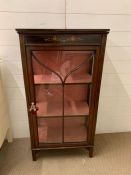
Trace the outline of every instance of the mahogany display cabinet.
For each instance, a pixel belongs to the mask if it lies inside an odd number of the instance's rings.
[[[32,154],[33,160],[36,160],[37,152],[42,150],[49,149],[79,148],[85,148],[89,150],[89,156],[92,157],[93,155],[94,140],[98,105],[99,95],[105,48],[107,35],[110,31],[107,29],[36,29],[16,29],[19,34],[21,53],[26,94],[27,105],[29,121]]]

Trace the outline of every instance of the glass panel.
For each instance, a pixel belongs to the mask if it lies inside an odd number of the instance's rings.
[[[74,142],[87,141],[87,118],[85,117],[66,117],[68,118],[64,118],[64,142]]]
[[[94,60],[92,51],[53,51],[32,51],[32,59],[34,79],[35,89],[36,105],[38,108],[37,114],[38,120],[38,129],[39,143],[53,143],[62,142],[63,138],[62,137],[62,132],[64,129],[64,142],[72,142],[87,141],[87,126],[86,124],[89,113],[90,86],[92,82],[92,76],[93,64]],[[56,118],[59,116],[61,118]]]
[[[50,116],[48,117],[55,116],[62,116],[62,108],[63,110],[62,106],[63,102],[62,104],[62,86],[56,85],[36,85],[35,88],[36,104],[37,108],[38,107],[37,115],[38,117],[42,117],[46,116],[44,117]]]
[[[39,118],[38,121],[38,133],[39,143],[61,143],[62,141],[62,119],[60,118]]]
[[[58,55],[59,55],[59,52],[57,51],[33,51],[32,61],[33,65],[34,77],[34,83],[37,84],[60,84],[61,82],[58,74],[59,72],[59,62],[58,60],[60,59]]]
[[[89,95],[90,91],[89,90],[89,86],[87,85],[67,85],[65,86],[64,101],[64,115],[67,116],[74,116],[78,115],[78,116],[82,115],[86,116],[84,115],[89,115],[89,105],[88,107],[89,101]]]

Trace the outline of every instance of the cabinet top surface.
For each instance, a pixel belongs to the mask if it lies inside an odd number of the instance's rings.
[[[24,29],[20,28],[22,29],[16,29],[16,31],[20,34],[60,34],[64,33],[65,35],[65,33],[70,34],[70,33],[77,34],[83,34],[81,33],[85,34],[89,34],[87,33],[94,34],[108,34],[110,30],[111,29]]]

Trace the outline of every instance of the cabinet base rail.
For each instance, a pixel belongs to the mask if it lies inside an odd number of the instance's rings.
[[[80,148],[84,148],[89,151],[89,157],[92,158],[93,156],[94,145],[82,146],[84,145],[81,145],[77,146],[70,146],[66,147],[68,146],[54,147],[48,147],[42,148],[44,147],[40,148],[32,148],[32,160],[35,161],[36,161],[39,154],[37,154],[41,151],[48,150],[61,149],[65,149]]]

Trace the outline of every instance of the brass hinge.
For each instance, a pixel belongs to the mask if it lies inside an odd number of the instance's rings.
[[[29,108],[29,111],[32,112],[36,112],[38,110],[38,106],[37,108],[34,102],[32,102]]]

